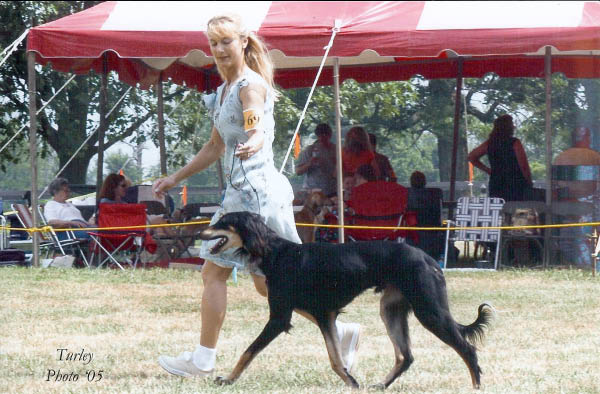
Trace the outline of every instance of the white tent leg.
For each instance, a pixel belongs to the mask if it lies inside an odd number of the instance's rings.
[[[551,64],[551,48],[546,45],[545,52],[545,91],[546,101],[545,124],[546,154],[546,185],[545,189],[547,210],[545,224],[551,224],[552,220],[550,206],[552,202],[551,173],[552,159],[552,140],[551,117],[552,108],[551,103],[551,93],[552,89],[551,78],[552,69]],[[543,267],[549,267],[551,256],[551,230],[546,228],[545,233],[544,242]]]
[[[29,108],[30,124],[30,152],[31,174],[31,197],[33,224],[34,228],[38,228],[39,220],[39,215],[37,211],[38,202],[37,185],[38,174],[37,167],[37,127],[36,104],[36,89],[35,52],[27,52],[28,81]],[[32,263],[35,267],[39,267],[39,233],[33,231],[32,236]]]

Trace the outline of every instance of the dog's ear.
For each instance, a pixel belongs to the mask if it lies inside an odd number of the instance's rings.
[[[266,225],[262,216],[254,213],[247,212],[245,215],[239,217],[240,222],[238,226],[235,226],[238,231],[243,243],[243,248],[252,258],[263,258],[267,252],[268,241],[272,236],[272,231]]]

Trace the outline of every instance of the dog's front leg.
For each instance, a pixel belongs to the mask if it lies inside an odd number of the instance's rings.
[[[242,373],[248,366],[258,353],[263,350],[266,346],[282,332],[289,329],[292,311],[290,309],[288,317],[276,317],[275,319],[272,315],[261,333],[242,355],[231,373],[226,378],[222,377],[217,377],[215,381],[217,384],[222,385],[232,384]]]

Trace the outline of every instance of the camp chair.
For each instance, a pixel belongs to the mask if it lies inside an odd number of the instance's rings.
[[[145,205],[147,214],[154,215],[168,215],[168,213],[167,209],[162,202],[155,200],[146,200],[144,201],[140,201],[140,203]]]
[[[573,227],[553,228],[551,234],[551,252],[553,260],[561,264],[572,264],[577,254],[574,249],[579,247],[579,243],[587,244],[587,247],[591,255],[594,249],[599,250],[595,243],[592,226],[577,226]],[[590,222],[594,221],[595,213],[594,203],[590,201],[556,201],[551,203],[550,212],[553,224],[560,224]],[[595,263],[595,255],[590,257],[593,266]]]
[[[141,251],[145,248],[151,253],[155,253],[157,245],[148,232],[143,227],[132,229],[109,229],[89,233],[94,243],[91,261],[97,256],[99,268],[107,262],[111,262],[123,270],[123,263],[135,268],[140,258]],[[146,226],[146,209],[144,204],[99,204],[97,219],[98,227],[103,228]],[[133,254],[133,260],[128,256]]]
[[[347,216],[347,224],[357,226],[382,227],[397,227],[416,224],[414,220],[408,221],[406,216],[407,196],[407,189],[401,185],[396,183],[383,181],[373,181],[352,188],[351,199],[347,203],[351,210]],[[359,229],[349,228],[345,231],[350,241],[375,240],[395,240],[402,243],[409,233],[405,230],[387,229]],[[417,236],[414,231],[411,237]]]
[[[8,249],[9,245],[10,234],[7,228],[6,222],[7,224],[6,218],[2,215],[0,215],[0,250]]]
[[[543,262],[544,244],[545,239],[544,230],[537,228],[529,229],[507,229],[502,231],[502,236],[499,260],[501,266],[506,266],[510,265],[519,266],[529,265],[531,267],[534,263],[536,254],[540,262]],[[503,222],[506,226],[518,226],[535,225],[544,224],[546,217],[546,206],[545,202],[539,201],[506,201],[502,208]],[[513,258],[509,259],[512,251]]]
[[[42,225],[49,230],[45,231],[42,231],[45,237],[50,241],[55,252],[60,252],[63,256],[67,255],[66,251],[69,251],[74,257],[77,255],[81,256],[82,260],[87,267],[91,267],[82,246],[88,244],[89,239],[78,239],[72,230],[64,231],[66,238],[64,239],[60,239],[53,227],[49,225],[43,213],[43,208],[38,205],[38,212]]]
[[[154,234],[153,237],[157,242],[161,251],[171,260],[187,257],[193,257],[190,253],[189,249],[198,238],[198,233],[203,229],[208,227],[208,223],[196,224],[189,224],[189,222],[208,222],[218,207],[216,203],[192,203],[184,206],[173,215],[173,219],[180,224],[187,223],[187,224],[170,227],[170,235],[160,235]]]
[[[34,227],[33,218],[32,214],[30,210],[26,205],[22,204],[11,204],[11,209],[16,212],[17,218],[22,226],[26,229]],[[49,253],[53,248],[53,244],[48,234],[48,231],[41,231],[40,234],[40,242],[39,247],[41,251],[45,252],[45,256],[48,257]],[[27,232],[28,236],[27,240],[31,240],[31,233]]]
[[[408,188],[408,198],[407,211],[416,213],[416,227],[441,227],[442,223],[442,202],[443,196],[442,189],[438,188]],[[436,260],[438,260],[444,251],[444,231],[424,230],[422,231],[417,231],[418,241],[415,245],[423,250]]]
[[[481,227],[498,227],[502,225],[502,210],[505,200],[500,198],[478,197],[460,197],[458,200],[455,220],[448,220],[447,225],[443,268],[447,267],[449,243],[456,241],[473,241],[489,243],[495,243],[495,248],[494,269],[497,269],[500,247],[501,233],[501,229],[486,229]],[[451,230],[450,227],[459,227],[459,230]],[[475,230],[471,227],[479,227]]]

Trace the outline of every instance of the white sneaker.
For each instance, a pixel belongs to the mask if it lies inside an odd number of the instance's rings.
[[[355,364],[357,349],[358,351],[360,332],[360,324],[356,323],[339,323],[343,329],[343,333],[340,338],[341,350],[341,355],[343,364],[347,371],[350,372]]]
[[[168,372],[172,374],[184,377],[204,376],[208,376],[212,374],[214,370],[204,371],[198,368],[193,362],[192,357],[193,353],[185,351],[176,357],[164,356],[160,356],[158,359],[160,366]]]

